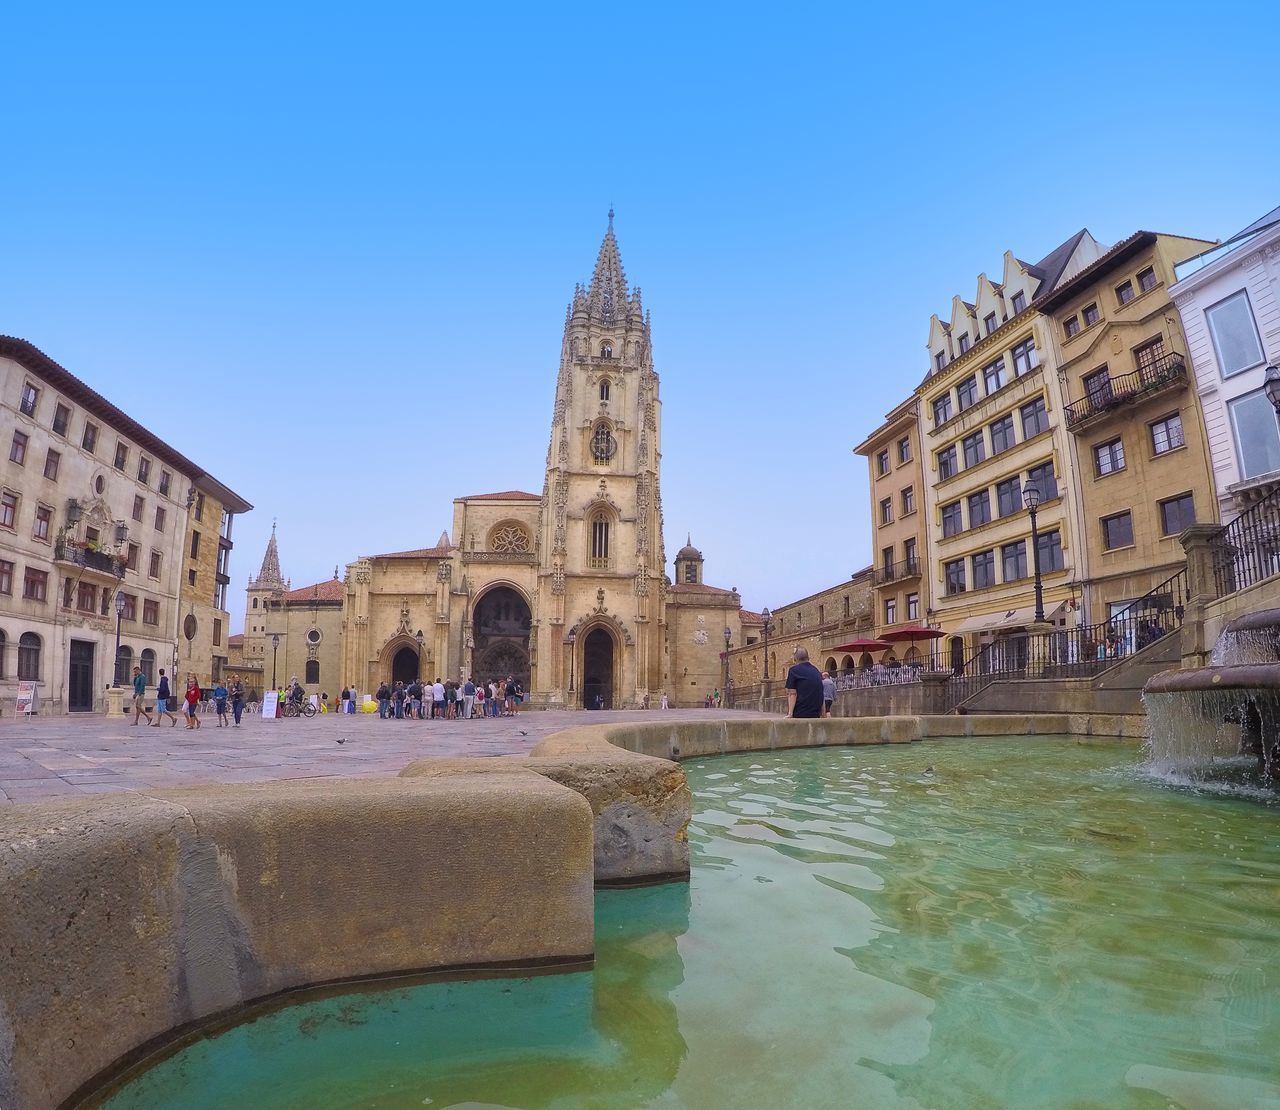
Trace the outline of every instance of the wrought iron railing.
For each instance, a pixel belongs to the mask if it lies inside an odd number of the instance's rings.
[[[1067,403],[1064,410],[1067,427],[1073,430],[1086,423],[1093,417],[1134,402],[1143,396],[1187,378],[1185,358],[1180,354],[1171,353],[1142,366],[1130,373],[1110,378],[1088,389],[1084,397]]]
[[[124,559],[108,551],[96,550],[69,540],[62,539],[55,542],[54,559],[112,575],[122,579],[126,570],[126,563]]]
[[[948,712],[960,707],[998,679],[1036,678],[1045,680],[1096,676],[1177,630],[1182,624],[1188,592],[1187,571],[1185,567],[1106,620],[1082,626],[1006,636],[972,649],[951,667],[953,674],[947,684],[945,703]]]
[[[1217,597],[1226,596],[1280,572],[1280,486],[1249,507],[1220,531],[1213,541],[1213,568]]]
[[[909,558],[875,568],[874,573],[874,584],[880,585],[920,575],[920,561],[916,558]]]

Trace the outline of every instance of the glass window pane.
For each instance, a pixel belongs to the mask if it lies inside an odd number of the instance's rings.
[[[1275,412],[1263,392],[1259,391],[1236,399],[1229,404],[1242,479],[1280,470],[1280,435]]]
[[[1227,377],[1261,363],[1264,357],[1248,298],[1243,290],[1205,311],[1222,376]]]

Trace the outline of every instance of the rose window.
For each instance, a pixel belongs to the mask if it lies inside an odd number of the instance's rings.
[[[497,528],[491,535],[491,546],[494,551],[502,553],[527,553],[529,549],[529,540],[526,532],[517,525],[504,525]]]

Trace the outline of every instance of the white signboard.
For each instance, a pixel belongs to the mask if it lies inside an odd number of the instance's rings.
[[[38,683],[31,681],[21,681],[18,685],[18,690],[15,702],[15,715],[25,715],[29,716],[34,713],[38,713],[39,707]]]
[[[262,717],[265,719],[273,719],[278,717],[279,704],[279,696],[278,691],[272,690],[264,693],[262,704]]]

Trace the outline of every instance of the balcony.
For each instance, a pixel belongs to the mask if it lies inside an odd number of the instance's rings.
[[[1187,370],[1184,356],[1173,352],[1139,368],[1132,373],[1110,378],[1089,388],[1085,397],[1069,402],[1064,409],[1068,430],[1079,432],[1110,414],[1134,405],[1147,398],[1170,389],[1185,387],[1187,380]]]
[[[878,586],[920,576],[920,564],[917,557],[878,567],[874,571],[874,584]]]
[[[118,579],[123,579],[126,569],[125,560],[112,552],[88,547],[69,540],[57,540],[54,549],[54,563],[67,564]]]

